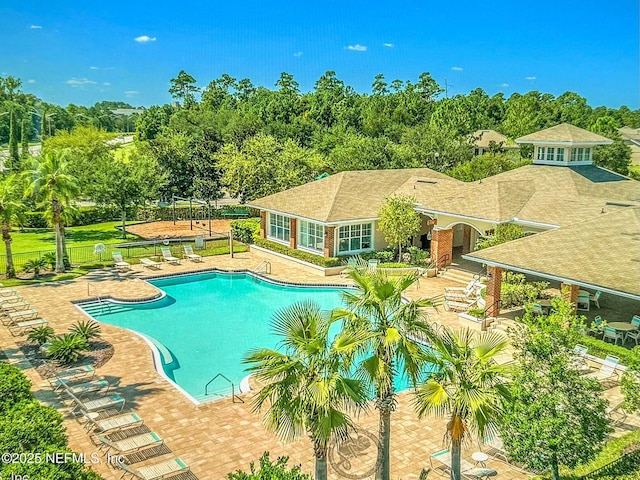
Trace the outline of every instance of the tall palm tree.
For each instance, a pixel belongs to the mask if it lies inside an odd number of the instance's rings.
[[[332,318],[344,320],[345,331],[365,329],[369,334],[361,345],[361,352],[364,357],[359,369],[359,373],[375,391],[376,407],[379,411],[379,439],[376,475],[376,480],[390,480],[390,436],[391,414],[395,407],[394,378],[399,374],[405,374],[415,385],[421,375],[423,364],[423,346],[417,339],[424,338],[430,331],[423,308],[434,304],[428,299],[404,302],[402,295],[405,290],[416,283],[419,277],[413,274],[393,277],[377,272],[370,272],[366,269],[357,267],[350,270],[349,275],[355,284],[355,291],[348,291],[343,294],[344,309],[335,309]]]
[[[26,195],[34,195],[38,202],[38,206],[44,208],[46,218],[55,231],[56,243],[56,272],[64,272],[65,268],[64,259],[66,251],[64,241],[64,225],[72,207],[72,201],[78,197],[80,192],[77,179],[69,173],[69,167],[65,151],[48,150],[35,163],[34,169],[24,173],[29,179],[30,183],[27,188]]]
[[[22,200],[24,190],[22,185],[18,176],[14,174],[8,176],[0,181],[0,219],[2,231],[2,237],[5,245],[6,255],[6,274],[7,278],[15,278],[16,276],[12,255],[12,250],[11,245],[12,241],[11,232],[13,226],[22,222],[25,208],[24,204]]]
[[[316,480],[327,480],[327,457],[329,442],[333,439],[340,441],[346,439],[353,426],[348,413],[364,409],[367,401],[366,389],[363,383],[350,377],[351,361],[366,332],[343,332],[331,339],[329,332],[332,321],[325,317],[317,304],[310,302],[300,302],[276,313],[273,320],[274,331],[282,338],[283,352],[270,349],[263,349],[249,353],[243,362],[251,365],[247,370],[255,373],[258,379],[266,383],[255,396],[253,402],[255,412],[268,405],[264,420],[266,427],[285,440],[294,440],[306,434],[310,437],[314,448]]]
[[[508,374],[508,367],[496,364],[495,357],[509,345],[508,338],[496,332],[486,332],[480,333],[469,330],[454,331],[448,328],[443,328],[431,336],[432,349],[426,353],[426,360],[436,366],[435,372],[416,390],[415,407],[420,417],[432,413],[449,419],[446,429],[446,438],[450,441],[452,464],[450,480],[461,480],[460,463],[461,444],[470,431],[474,431],[481,439],[487,433],[495,433],[501,412],[501,406],[504,400],[509,398],[509,391],[505,379]]]

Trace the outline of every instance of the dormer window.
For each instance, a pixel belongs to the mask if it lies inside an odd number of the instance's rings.
[[[549,161],[554,161],[554,156],[555,148],[553,147],[548,147],[547,150],[547,155],[546,159]]]
[[[565,160],[565,155],[564,157],[565,152],[565,148],[557,148],[556,156],[556,160],[560,162],[564,162]]]
[[[570,161],[574,162],[575,161],[589,161],[591,158],[591,148],[585,148],[579,147],[581,148],[575,148],[571,149],[571,154]]]

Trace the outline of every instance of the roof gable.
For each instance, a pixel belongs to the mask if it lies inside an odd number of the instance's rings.
[[[553,144],[611,144],[612,140],[600,135],[567,123],[563,123],[516,139],[516,143]]]

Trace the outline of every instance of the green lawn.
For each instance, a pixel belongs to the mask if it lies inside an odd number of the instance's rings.
[[[121,222],[116,221],[84,226],[66,228],[66,234],[67,246],[79,246],[94,245],[98,243],[110,244],[123,242],[122,232],[114,227],[121,225]],[[12,249],[13,253],[17,253],[48,250],[55,250],[55,236],[52,229],[33,229],[28,232],[22,233],[15,231],[12,234]],[[127,240],[134,241],[140,238],[128,233]],[[128,225],[138,222],[127,222]],[[2,247],[2,253],[5,253]]]

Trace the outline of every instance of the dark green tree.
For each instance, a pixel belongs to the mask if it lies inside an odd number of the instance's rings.
[[[195,95],[200,90],[196,85],[196,79],[183,70],[181,70],[177,76],[170,80],[171,86],[169,89],[169,93],[176,99],[182,101],[184,107],[188,108],[194,105],[196,101]]]

